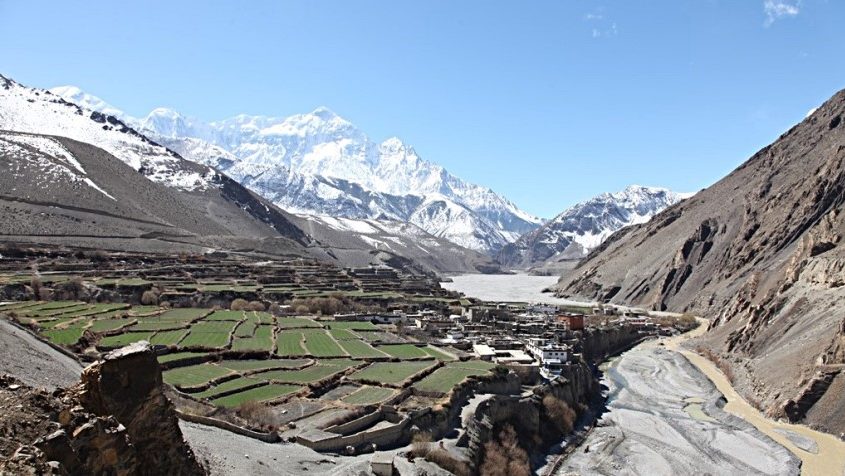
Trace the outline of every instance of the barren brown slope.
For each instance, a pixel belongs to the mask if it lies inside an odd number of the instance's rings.
[[[710,328],[702,343],[730,359],[737,388],[752,401],[759,401],[769,414],[802,421],[836,434],[845,432],[845,282],[845,249],[840,245],[845,226],[842,210],[845,192],[845,91],[838,93],[814,113],[716,184],[659,214],[647,224],[624,229],[588,256],[572,274],[561,279],[559,290],[562,295],[602,299],[674,311],[695,310],[712,319]]]

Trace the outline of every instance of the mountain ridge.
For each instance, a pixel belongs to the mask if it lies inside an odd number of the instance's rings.
[[[656,215],[649,223],[621,229],[559,281],[558,294],[680,312],[695,312],[710,318],[709,330],[697,343],[732,371],[735,388],[770,416],[805,423],[835,434],[845,432],[845,297],[845,250],[842,246],[845,223],[845,90],[838,92],[814,112],[713,185]]]
[[[310,113],[283,118],[240,114],[228,119],[206,123],[166,108],[157,108],[143,118],[129,120],[142,130],[149,131],[154,139],[167,145],[189,159],[218,168],[283,208],[316,215],[332,214],[348,218],[365,219],[382,218],[410,222],[434,235],[474,250],[491,253],[541,224],[542,220],[519,209],[516,205],[487,188],[464,181],[452,175],[443,167],[421,158],[414,148],[395,136],[376,143],[351,123],[322,105]],[[104,101],[72,86],[53,88],[58,94],[69,94],[67,99],[98,107],[114,108]],[[350,183],[360,188],[357,195],[346,197]],[[347,188],[335,186],[338,179]],[[290,189],[298,190],[296,195],[286,193]],[[417,208],[408,208],[408,203],[415,203]]]
[[[503,265],[514,268],[528,268],[552,261],[568,261],[573,262],[586,256],[588,252],[596,248],[613,233],[624,227],[646,222],[653,216],[667,207],[683,199],[688,198],[691,194],[673,192],[665,188],[631,185],[618,192],[603,193],[573,205],[542,225],[537,229],[523,235],[515,241],[504,246],[496,255],[496,261]]]

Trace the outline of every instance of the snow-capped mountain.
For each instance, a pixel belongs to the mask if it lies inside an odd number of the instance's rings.
[[[540,225],[541,220],[522,211],[511,202],[487,188],[468,183],[452,175],[442,167],[422,159],[413,148],[394,137],[377,143],[348,121],[322,106],[310,113],[283,118],[241,115],[221,121],[205,123],[165,108],[154,109],[145,119],[126,119],[156,140],[191,160],[214,166],[279,206],[293,212],[361,219],[388,219],[411,222],[432,234],[471,249],[491,253]],[[109,107],[108,103],[70,86],[52,90],[72,101]]]
[[[138,122],[120,112],[127,122],[64,99],[48,91],[24,86],[0,75],[0,171],[0,189],[5,197],[0,220],[6,227],[2,232],[76,246],[106,246],[137,251],[186,250],[197,252],[234,250],[282,256],[310,256],[348,266],[387,265],[410,272],[469,272],[497,270],[492,259],[432,235],[407,222],[353,220],[289,214],[226,175],[206,165],[185,159],[177,152],[137,131]],[[231,153],[199,139],[173,140],[184,147],[202,149],[213,163],[230,166],[237,160]],[[62,89],[81,103],[115,111],[110,105],[69,88]],[[342,187],[340,179],[332,179],[330,187]]]
[[[537,229],[522,236],[516,241],[505,246],[497,255],[497,259],[501,264],[515,268],[526,268],[553,258],[564,259],[579,259],[598,246],[612,234],[623,227],[646,222],[662,210],[691,195],[678,193],[662,188],[632,185],[619,192],[602,194],[573,206],[563,212]]]
[[[47,91],[27,87],[0,75],[0,129],[31,133],[62,136],[98,146],[144,174],[153,181],[184,190],[201,190],[213,187],[212,181],[216,173],[210,168],[185,160],[163,146],[151,141],[117,118],[66,100]],[[112,111],[111,106],[101,101],[93,105]],[[65,93],[80,94],[70,89],[64,89]]]

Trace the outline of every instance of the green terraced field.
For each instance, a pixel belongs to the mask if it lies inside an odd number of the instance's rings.
[[[113,348],[122,347],[138,341],[146,340],[149,341],[154,333],[154,332],[147,331],[145,332],[132,332],[103,337],[99,342],[98,347],[109,348]]]
[[[294,317],[277,317],[277,325],[281,328],[320,328],[323,326],[321,324],[311,319],[306,318]]]
[[[366,321],[335,321],[327,324],[327,327],[331,329],[361,330],[368,331],[374,331],[379,329],[373,323]]]
[[[140,320],[135,324],[128,328],[133,331],[147,331],[170,330],[184,328],[189,324],[187,322],[179,321],[163,321],[156,319],[149,319]]]
[[[329,331],[331,336],[337,340],[360,340],[360,337],[349,331],[344,329],[333,329]]]
[[[338,341],[345,351],[353,358],[380,358],[387,357],[387,354],[383,353],[361,340],[342,340]]]
[[[245,318],[244,312],[242,311],[219,310],[214,312],[208,316],[203,319],[206,321],[239,321]]]
[[[144,316],[156,313],[164,310],[157,306],[141,306],[133,306],[130,311],[130,315],[137,316]]]
[[[307,355],[301,343],[303,338],[302,333],[297,331],[285,331],[277,334],[276,351],[277,355],[284,357],[293,357]]]
[[[432,366],[434,362],[428,361],[421,362],[376,362],[348,377],[352,380],[362,380],[392,384],[399,384],[414,375]]]
[[[237,337],[251,337],[254,335],[257,325],[256,323],[252,323],[247,321],[242,323],[235,329],[234,336]]]
[[[276,381],[285,383],[310,384],[324,379],[347,369],[346,368],[332,365],[321,365],[319,364],[299,370],[273,370],[252,375],[253,377],[268,381]]]
[[[218,349],[225,348],[229,343],[230,336],[229,332],[199,332],[192,329],[188,336],[181,342],[181,347],[187,348],[196,347],[212,349]]]
[[[39,302],[35,301],[23,301],[21,302],[9,302],[4,304],[0,304],[0,312],[28,308],[39,305]]]
[[[169,384],[182,387],[195,387],[209,382],[232,373],[232,371],[223,367],[208,363],[176,368],[164,371],[163,376],[164,381]]]
[[[36,319],[43,318],[48,318],[90,309],[89,305],[82,303],[61,307],[41,308],[35,307],[29,308],[25,308],[15,312],[20,316],[31,317]]]
[[[429,346],[421,348],[424,352],[438,360],[444,361],[445,362],[458,360],[456,358],[437,348],[432,346]]]
[[[219,363],[219,365],[235,371],[241,372],[254,370],[292,368],[299,367],[310,362],[310,360],[301,359],[299,360],[294,359],[288,360],[270,359],[268,360],[225,360]]]
[[[395,389],[369,386],[363,386],[358,390],[343,398],[342,401],[351,405],[370,405],[382,402],[392,397],[395,393]]]
[[[207,355],[207,353],[201,352],[176,352],[158,356],[157,359],[159,363],[166,363],[175,361],[184,360]]]
[[[457,362],[450,363],[446,366],[450,367],[470,369],[479,370],[490,370],[498,366],[497,364],[490,362],[483,361],[479,360],[467,360],[469,361]]]
[[[135,322],[135,319],[129,318],[119,318],[115,319],[96,319],[89,328],[90,331],[97,333],[115,330]]]
[[[430,391],[443,393],[447,393],[470,376],[478,376],[487,374],[490,370],[455,367],[448,365],[437,370],[412,386],[417,389],[425,391]]]
[[[264,324],[273,324],[274,320],[273,315],[267,312],[255,311],[252,314],[258,319],[259,323]]]
[[[277,384],[270,384],[230,395],[225,397],[219,398],[211,401],[213,404],[224,407],[235,407],[249,401],[266,401],[275,399],[301,390],[301,387],[293,385]]]
[[[273,348],[273,327],[265,325],[263,326],[259,326],[256,330],[254,336],[234,339],[232,345],[232,350],[242,351],[249,350],[255,350],[272,352]]]
[[[192,395],[197,398],[213,398],[223,393],[263,384],[264,381],[248,377],[239,377],[234,379],[226,381],[218,385],[213,386],[206,390]]]
[[[178,344],[184,337],[187,333],[187,330],[178,330],[174,331],[164,331],[158,332],[150,338],[150,343],[154,345],[166,345],[166,346]]]
[[[85,330],[81,327],[70,327],[72,328],[60,329],[53,329],[42,332],[45,337],[55,344],[60,345],[72,345],[79,341]]]
[[[210,322],[206,321],[202,321],[194,324],[191,327],[192,332],[203,333],[230,333],[237,325],[237,323],[225,321],[214,321]]]
[[[391,339],[392,335],[388,333],[380,331],[370,332],[361,331],[356,333],[360,337],[368,342],[373,342],[381,340],[385,341]]]
[[[50,320],[44,320],[38,321],[38,326],[43,329],[51,329],[64,324],[73,322],[67,326],[62,327],[67,327],[71,326],[76,327],[85,327],[90,320],[88,319],[76,317],[61,317]]]
[[[304,340],[304,344],[309,354],[319,357],[324,357],[345,356],[346,354],[340,346],[323,330],[313,330],[311,331],[303,331]]]
[[[411,344],[399,344],[395,345],[383,345],[378,347],[379,350],[399,359],[407,359],[424,358],[429,357],[429,354],[423,350],[421,348]]]
[[[163,320],[180,321],[189,321],[197,319],[207,314],[211,311],[207,309],[187,308],[180,308],[176,309],[170,309],[160,315],[159,319]]]

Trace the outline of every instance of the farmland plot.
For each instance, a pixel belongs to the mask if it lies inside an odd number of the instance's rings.
[[[188,331],[186,330],[176,330],[174,331],[160,331],[153,335],[150,340],[150,343],[154,345],[163,345],[167,346],[174,345],[178,344],[184,337]]]
[[[399,359],[416,359],[429,357],[429,354],[416,345],[408,344],[397,344],[393,345],[383,345],[378,347],[379,350]]]
[[[341,399],[345,403],[352,405],[371,405],[383,402],[393,396],[397,392],[391,388],[368,386],[363,386],[360,389]]]
[[[328,357],[343,356],[347,355],[334,339],[323,330],[314,330],[310,331],[303,331],[304,344],[308,352],[316,357]]]
[[[162,375],[165,382],[172,385],[182,387],[194,387],[202,385],[232,373],[232,371],[223,367],[208,363],[176,368],[164,371]]]
[[[413,376],[432,366],[434,362],[428,361],[421,362],[377,362],[349,376],[350,380],[368,381],[392,384],[399,384]]]
[[[252,337],[243,337],[234,339],[232,343],[232,350],[245,351],[250,350],[254,350],[272,352],[273,348],[273,329],[271,326],[263,325],[258,327]]]
[[[340,340],[338,342],[349,355],[354,358],[381,358],[388,357],[388,355],[380,351],[361,340]]]
[[[227,407],[236,407],[248,401],[256,401],[260,402],[272,400],[300,391],[302,387],[294,385],[280,384],[270,384],[248,390],[212,400],[211,403],[218,406]]]
[[[277,334],[276,351],[277,355],[284,357],[293,357],[306,355],[306,352],[302,345],[303,337],[302,332],[292,331],[284,331]]]
[[[304,359],[289,359],[285,360],[277,359],[268,359],[266,360],[225,360],[219,363],[219,365],[238,372],[244,372],[257,370],[272,369],[295,368],[305,365],[312,361]]]
[[[98,347],[105,348],[116,348],[125,346],[135,342],[144,340],[149,341],[154,332],[148,331],[143,332],[131,332],[110,336],[106,336],[99,341]]]

